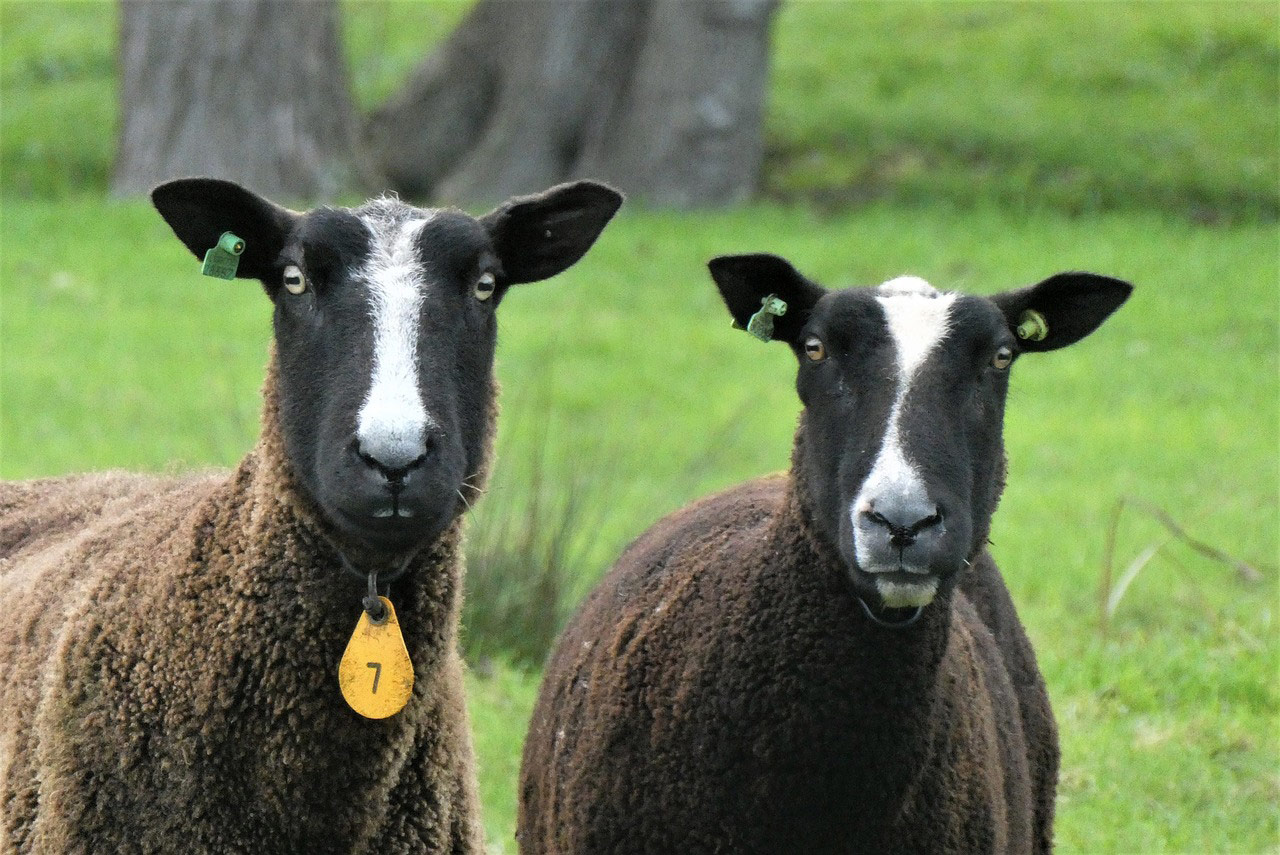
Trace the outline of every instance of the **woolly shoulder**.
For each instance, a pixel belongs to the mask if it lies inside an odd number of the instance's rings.
[[[187,487],[200,480],[200,476],[173,478],[116,471],[0,483],[0,559],[16,558],[22,553],[46,547],[60,540],[82,534],[86,528],[95,527],[116,517],[170,489]]]

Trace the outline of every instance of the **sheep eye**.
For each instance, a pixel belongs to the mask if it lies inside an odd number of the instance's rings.
[[[811,336],[807,338],[804,344],[804,350],[809,360],[816,362],[826,359],[826,352],[825,347],[819,338]]]
[[[1010,365],[1013,359],[1013,353],[1010,347],[1006,346],[1001,346],[994,355],[991,363],[993,367],[999,370],[1007,369]]]
[[[493,272],[485,272],[479,277],[474,292],[477,299],[482,301],[487,300],[493,295],[496,285],[496,280]]]
[[[300,295],[305,291],[307,286],[305,277],[298,266],[294,265],[289,265],[284,269],[283,279],[283,283],[286,290],[290,293],[296,295]]]

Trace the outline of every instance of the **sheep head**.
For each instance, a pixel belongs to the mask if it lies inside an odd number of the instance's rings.
[[[711,273],[736,324],[746,327],[763,307],[773,305],[773,338],[787,342],[798,359],[797,391],[804,406],[794,465],[812,527],[842,559],[857,596],[882,608],[917,608],[929,604],[984,547],[1003,483],[1004,459],[1002,428],[1010,367],[1021,354],[1063,348],[1093,331],[1128,297],[1132,286],[1119,280],[1087,273],[1062,273],[1028,288],[985,297],[939,291],[917,277],[900,277],[877,287],[828,291],[803,276],[786,260],[770,255],[725,256],[709,262]]]
[[[244,241],[234,276],[259,280],[273,303],[281,429],[289,463],[297,480],[338,530],[370,551],[397,554],[434,539],[464,509],[489,442],[497,307],[510,286],[552,277],[582,258],[621,204],[622,196],[607,186],[588,181],[560,185],[540,194],[512,199],[479,219],[453,209],[416,208],[393,198],[377,199],[355,209],[325,207],[302,213],[290,211],[231,182],[196,177],[168,182],[152,191],[153,203],[181,241],[201,259],[227,231]]]

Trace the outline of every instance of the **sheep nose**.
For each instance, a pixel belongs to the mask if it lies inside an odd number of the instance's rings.
[[[903,497],[895,497],[885,500],[871,501],[861,515],[866,521],[887,530],[890,544],[900,550],[914,544],[920,535],[928,533],[942,523],[943,516],[940,508],[935,504]]]
[[[377,471],[390,482],[401,483],[405,481],[411,471],[420,467],[425,463],[435,448],[436,444],[435,437],[427,431],[420,440],[389,443],[364,443],[358,438],[354,441],[353,450],[362,462],[371,469]]]

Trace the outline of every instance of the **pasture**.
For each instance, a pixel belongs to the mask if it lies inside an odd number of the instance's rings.
[[[1280,543],[1280,300],[1277,12],[1273,4],[1082,5],[850,5],[791,1],[777,19],[764,201],[733,211],[678,213],[626,208],[584,262],[552,282],[517,288],[500,307],[499,375],[505,388],[496,476],[475,513],[466,646],[474,669],[469,684],[489,836],[496,851],[511,851],[519,748],[538,682],[539,650],[518,637],[547,638],[621,548],[660,515],[712,490],[786,467],[798,408],[791,354],[732,330],[704,267],[711,255],[762,250],[782,254],[824,285],[873,284],[909,271],[945,288],[987,292],[1033,282],[1059,270],[1086,269],[1134,281],[1136,294],[1100,332],[1074,348],[1021,360],[1014,371],[1006,433],[1011,475],[991,540],[1047,678],[1064,746],[1056,835],[1060,852],[1255,852],[1280,850],[1280,642],[1276,561]],[[144,200],[106,201],[112,110],[111,6],[1,5],[3,110],[0,120],[0,476],[18,478],[111,467],[162,471],[234,464],[257,436],[258,394],[270,331],[268,303],[255,283],[207,280]],[[348,46],[361,103],[383,97],[425,47],[458,20],[463,5],[347,4]],[[1116,573],[1150,546],[1159,550],[1123,593],[1102,636],[1099,588],[1112,508],[1125,496],[1164,508],[1195,537],[1256,567],[1255,575],[1203,557],[1145,514],[1126,509],[1116,536]]]

